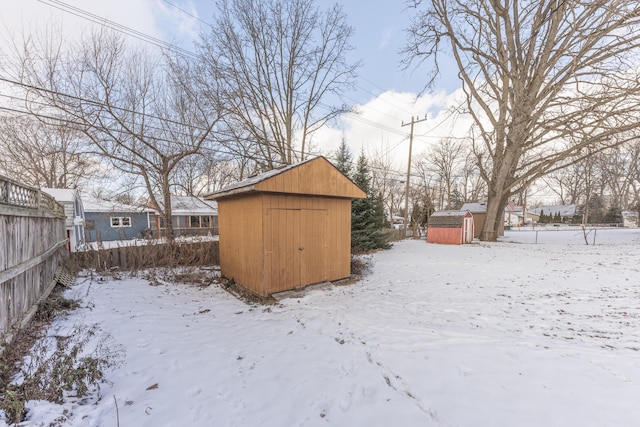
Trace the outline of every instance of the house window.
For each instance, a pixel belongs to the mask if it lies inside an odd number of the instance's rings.
[[[131,227],[131,217],[110,217],[111,227]]]
[[[193,228],[200,228],[200,217],[198,216],[191,216],[190,219],[190,227]]]

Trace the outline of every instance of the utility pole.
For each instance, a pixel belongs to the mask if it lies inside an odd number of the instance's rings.
[[[419,123],[427,120],[427,116],[425,113],[425,118],[421,119],[412,116],[410,123],[406,123],[402,122],[401,126],[403,127],[409,125],[410,125],[410,140],[408,160],[407,173],[405,191],[405,201],[404,224],[404,233],[406,238],[406,233],[408,221],[408,207],[409,187],[411,167],[412,150],[413,132],[415,123]]]

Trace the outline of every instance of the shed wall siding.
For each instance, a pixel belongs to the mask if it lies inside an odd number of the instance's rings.
[[[463,230],[462,228],[429,228],[427,235],[427,241],[430,243],[453,244],[462,244]]]
[[[486,216],[486,212],[472,212],[474,220],[474,238],[479,238],[483,228]],[[504,234],[504,221],[501,221],[498,232],[498,236],[503,238]]]
[[[257,294],[263,294],[262,277],[263,252],[262,243],[263,228],[262,219],[262,195],[253,195],[240,198],[232,198],[220,200],[218,205],[219,219],[220,260],[221,274],[228,278],[236,281]]]

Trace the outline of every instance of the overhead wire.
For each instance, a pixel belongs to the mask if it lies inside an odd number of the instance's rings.
[[[99,25],[107,27],[144,42],[152,44],[163,49],[167,49],[191,58],[197,58],[196,54],[178,46],[129,27],[94,14],[84,9],[70,5],[60,0],[37,0],[42,3],[71,14]],[[370,126],[378,128],[385,132],[391,133],[405,137],[395,145],[391,147],[388,151],[389,152],[396,148],[406,140],[408,133],[381,124],[374,121],[363,118],[353,113],[346,113],[350,118]],[[167,4],[184,14],[210,27],[211,25],[197,16],[189,12],[167,0],[162,0]],[[362,79],[383,91],[387,91],[379,85],[358,73],[357,77]],[[411,114],[406,108],[397,105],[387,100],[382,100],[384,103]],[[429,136],[428,135],[414,135],[414,139],[421,140],[427,142],[422,138],[442,138],[437,136]],[[357,87],[373,96],[379,96],[361,86]],[[433,130],[447,121],[450,117],[445,117],[442,121],[430,130]],[[396,118],[371,107],[367,107],[391,118]],[[347,97],[353,101],[357,102],[354,98]],[[83,100],[87,102],[95,102],[97,101]],[[7,81],[7,79],[0,78],[0,80]],[[465,138],[454,138],[455,139],[467,139]]]
[[[211,24],[207,22],[195,15],[167,0],[163,0],[164,3],[166,3],[184,14],[197,20],[201,22],[210,27],[211,27]]]
[[[37,0],[41,3],[97,24],[114,30],[144,42],[149,43],[161,48],[173,51],[181,55],[197,59],[197,55],[190,51],[158,38],[124,25],[92,13],[84,9],[71,5],[60,0]]]

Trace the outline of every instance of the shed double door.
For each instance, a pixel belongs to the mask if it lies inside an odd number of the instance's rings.
[[[320,209],[267,209],[266,213],[265,234],[265,273],[264,282],[269,293],[293,289],[309,284],[321,282],[326,280],[326,265],[329,253],[327,230],[327,211]]]

